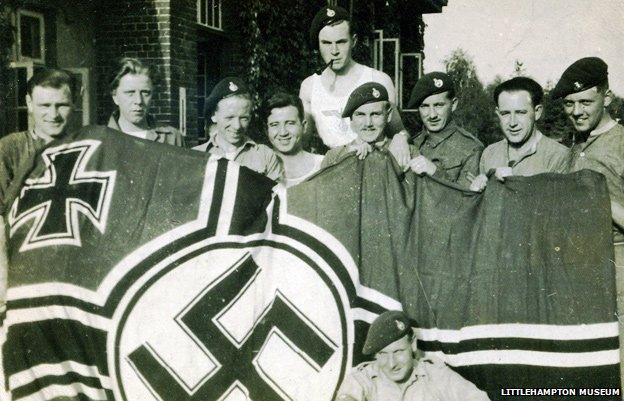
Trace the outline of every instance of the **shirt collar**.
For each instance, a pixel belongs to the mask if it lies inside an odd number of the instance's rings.
[[[213,153],[217,153],[220,155],[225,155],[226,152],[219,146],[216,140],[216,134],[211,136],[209,140],[209,145],[207,150]],[[236,148],[235,155],[237,156],[244,149],[250,146],[256,146],[256,142],[248,137],[247,136],[242,145]]]
[[[154,127],[154,122],[152,117],[148,114],[147,119],[148,127],[147,132],[146,139],[152,141],[156,141],[159,137],[158,133],[155,132]],[[107,127],[122,132],[126,133],[120,128],[118,120],[119,116],[119,110],[115,110],[111,115],[108,122]]]
[[[430,144],[434,148],[451,136],[455,132],[456,126],[453,120],[444,127],[441,131],[433,133],[428,132],[425,128],[424,133],[424,141]]]
[[[610,130],[616,125],[617,125],[617,121],[616,121],[609,116],[608,115],[609,120],[602,128],[591,131],[589,135],[591,137],[595,137],[601,134]]]
[[[543,137],[543,134],[542,134],[538,129],[530,140],[529,146],[524,153],[520,154],[520,157],[516,160],[514,160],[516,165],[522,160],[536,153],[537,151],[537,147],[540,141]],[[509,163],[509,144],[507,144],[507,158]]]
[[[420,378],[427,376],[426,370],[424,368],[420,360],[421,359],[414,359],[414,367],[411,372],[409,377],[404,383],[400,384],[405,387],[405,388],[409,386]],[[376,362],[372,362],[373,364],[373,373],[371,374],[371,378],[378,378],[384,380],[389,380],[379,369]],[[395,384],[399,385],[398,383]]]
[[[388,138],[384,136],[385,137],[381,140],[374,143],[373,142],[373,147],[377,148],[378,149],[385,149],[387,144],[388,144]]]

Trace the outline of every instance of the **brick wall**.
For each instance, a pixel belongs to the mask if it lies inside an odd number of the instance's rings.
[[[179,87],[186,87],[186,107],[187,141],[191,144],[195,143],[197,131],[197,77],[197,13],[195,0],[171,0],[171,16],[170,25],[172,34],[171,39],[171,85],[174,89],[172,95],[171,103],[177,118],[179,107]],[[179,123],[176,119],[175,124]]]
[[[179,127],[179,86],[187,86],[187,127],[189,135],[193,136],[196,130],[196,116],[195,85],[196,65],[195,30],[196,13],[194,0],[119,0],[112,2],[102,2],[98,6],[97,14],[99,15],[95,38],[96,58],[96,83],[98,88],[97,101],[97,122],[105,123],[114,107],[108,88],[111,79],[114,72],[115,61],[122,57],[137,57],[152,65],[157,70],[156,89],[151,110],[157,121]]]

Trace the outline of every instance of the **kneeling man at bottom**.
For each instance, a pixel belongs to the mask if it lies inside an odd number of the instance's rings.
[[[343,382],[338,392],[337,401],[470,401],[482,401],[489,400],[487,394],[452,370],[441,360],[430,358],[417,359],[416,341],[409,319],[402,311],[387,311],[380,315],[372,324],[366,338],[363,351],[365,355],[374,355],[375,361],[365,362],[355,367]]]

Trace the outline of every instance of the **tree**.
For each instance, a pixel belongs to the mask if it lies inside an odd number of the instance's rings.
[[[486,145],[502,139],[494,110],[495,106],[492,99],[477,76],[476,68],[472,59],[463,49],[455,49],[444,61],[445,67],[455,86],[458,99],[458,106],[454,114],[454,118],[458,124],[475,135]]]

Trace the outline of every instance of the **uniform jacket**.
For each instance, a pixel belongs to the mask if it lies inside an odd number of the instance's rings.
[[[414,145],[422,155],[426,157],[434,163],[437,167],[434,176],[440,178],[456,183],[466,188],[470,186],[470,182],[467,177],[468,172],[476,176],[479,171],[479,160],[484,147],[482,143],[473,135],[467,131],[459,127],[452,121],[441,131],[431,134],[424,130],[413,140]]]

